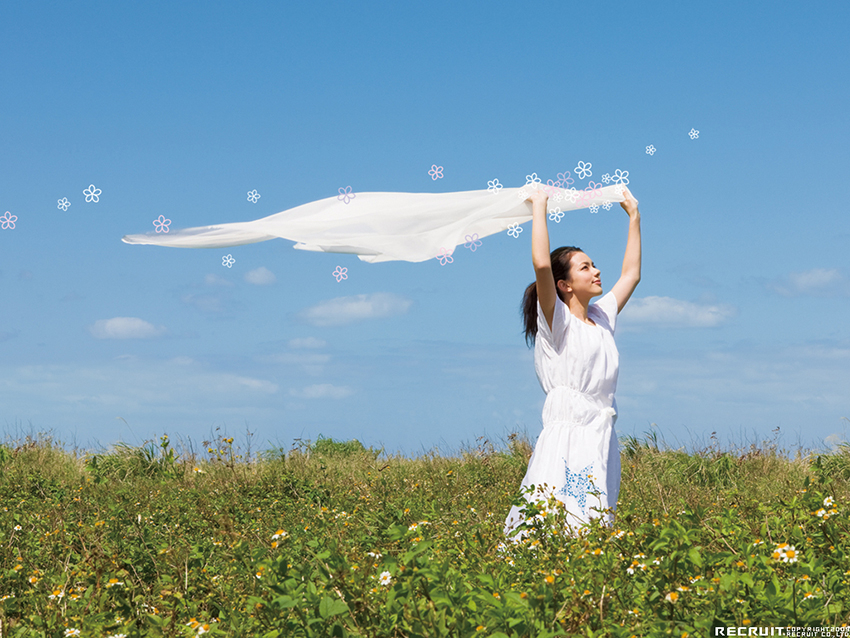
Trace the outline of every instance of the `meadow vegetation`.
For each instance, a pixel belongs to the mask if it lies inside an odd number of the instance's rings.
[[[716,443],[694,453],[666,448],[650,434],[642,439],[622,437],[622,486],[615,526],[590,525],[574,536],[564,533],[561,508],[544,502],[529,507],[529,533],[524,543],[507,542],[501,530],[533,450],[526,439],[513,435],[498,448],[486,441],[449,457],[435,451],[413,458],[390,456],[354,441],[300,441],[292,450],[272,449],[256,456],[242,450],[223,434],[198,451],[187,445],[176,450],[167,436],[138,447],[120,445],[98,453],[68,450],[44,436],[0,445],[0,636],[347,636],[380,637],[708,636],[712,626],[838,626],[850,622],[850,525],[850,448],[843,446],[829,453],[783,452],[773,441],[740,449],[721,449]]]

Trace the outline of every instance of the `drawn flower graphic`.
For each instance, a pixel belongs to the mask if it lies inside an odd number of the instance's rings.
[[[432,165],[431,169],[429,170],[429,174],[432,178],[432,181],[443,177],[442,170],[443,172],[443,166]]]
[[[602,204],[602,208],[607,211],[608,210],[610,210],[612,206],[612,203],[607,201]]]
[[[592,168],[592,164],[581,161],[579,161],[575,169],[577,177],[581,179],[592,176],[592,172],[590,169]]]
[[[527,191],[523,188],[521,188],[517,193],[518,198],[521,200],[525,200],[528,196]]]
[[[247,193],[247,199],[255,204],[257,201],[261,196],[255,189]]]
[[[653,156],[656,151],[655,147],[652,145],[650,145],[646,147],[646,153]]]
[[[100,194],[102,193],[101,189],[97,189],[92,183],[88,188],[83,191],[83,193],[86,197],[86,202],[91,202],[98,203]]]
[[[571,176],[571,171],[564,171],[566,172],[556,174],[561,187],[566,188],[572,185],[574,181]]]
[[[560,206],[549,210],[549,219],[554,222],[559,223],[564,216],[564,212],[561,211]]]
[[[499,192],[503,187],[503,186],[498,179],[488,180],[488,191],[495,194]]]
[[[63,210],[63,211],[67,211],[68,207],[71,205],[67,198],[63,197],[62,199],[58,200],[58,207],[56,208]]]
[[[474,253],[478,247],[482,245],[482,243],[478,234],[474,232],[474,234],[465,236],[466,243],[463,245]]]
[[[154,226],[157,233],[168,233],[171,220],[165,218],[162,214],[157,219],[153,221]]]
[[[570,203],[576,203],[580,195],[578,190],[573,187],[566,191],[564,195]]]
[[[600,192],[601,184],[590,181],[587,186],[582,192],[582,201],[588,201],[600,196]]]
[[[592,204],[589,208],[591,213],[598,213],[599,207],[597,204]]]
[[[550,198],[554,196],[555,193],[559,192],[559,184],[550,179],[551,180],[547,180],[547,184],[544,186],[542,188]]]
[[[689,133],[690,139],[694,139],[698,138],[699,134],[699,131],[692,128],[690,132]]]
[[[625,189],[625,187],[621,185],[617,185],[615,188],[615,191],[617,195],[622,195]]]
[[[606,173],[602,175],[601,179],[602,183],[607,184],[612,181],[612,177],[607,173]]]
[[[236,260],[233,258],[231,254],[228,254],[222,258],[222,265],[227,267],[231,269]]]
[[[3,229],[15,229],[15,223],[18,218],[16,215],[12,215],[8,210],[5,214],[6,215],[0,216],[0,227]]]
[[[621,171],[620,169],[616,169],[612,179],[614,183],[619,184],[628,185],[629,181],[628,177],[629,173],[628,171]]]
[[[530,185],[533,188],[537,188],[540,183],[541,183],[541,179],[537,177],[536,171],[530,175],[526,175],[526,186]]]
[[[338,190],[339,190],[338,200],[342,200],[345,204],[349,203],[351,199],[355,198],[355,194],[351,192],[351,186],[347,186],[344,190],[341,186]]]
[[[344,279],[348,279],[347,271],[347,267],[337,266],[335,270],[332,274],[336,279],[338,283],[339,282]]]
[[[514,223],[508,228],[507,233],[515,238],[518,238],[520,233],[523,232],[522,226],[521,228],[518,223]]]
[[[452,253],[447,251],[445,248],[441,248],[436,258],[439,260],[441,265],[445,265],[448,263],[453,263]]]

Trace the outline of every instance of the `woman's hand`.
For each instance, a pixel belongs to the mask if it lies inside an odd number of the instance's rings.
[[[525,201],[531,201],[533,205],[541,205],[545,208],[548,201],[548,195],[545,191],[541,190],[537,190],[528,197],[527,197]]]
[[[621,207],[625,210],[630,217],[638,213],[638,200],[636,200],[627,187],[622,187],[624,188],[623,193],[625,200],[620,203]]]

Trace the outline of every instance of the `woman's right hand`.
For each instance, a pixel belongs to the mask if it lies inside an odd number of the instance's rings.
[[[533,193],[527,197],[525,201],[530,201],[534,204],[541,204],[545,207],[548,201],[548,194],[542,190],[538,190]]]

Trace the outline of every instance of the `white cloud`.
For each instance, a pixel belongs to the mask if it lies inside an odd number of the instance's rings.
[[[276,282],[276,276],[271,271],[264,267],[260,267],[246,273],[244,277],[246,282],[257,285],[269,285]]]
[[[89,327],[90,334],[99,339],[139,339],[160,337],[167,332],[163,326],[157,327],[141,319],[133,317],[116,317],[111,319],[97,321]]]
[[[332,299],[303,310],[300,314],[301,319],[313,325],[322,327],[344,325],[360,320],[387,317],[406,313],[413,301],[400,296],[389,293],[373,293]]]
[[[804,295],[817,296],[833,296],[850,295],[850,283],[844,275],[837,269],[830,269],[818,268],[805,271],[789,273],[786,277],[776,279],[765,284],[767,288],[784,296],[800,296]]]
[[[215,274],[210,273],[205,276],[205,284],[212,286],[219,286],[230,287],[234,286],[233,282],[226,279]]]
[[[625,325],[646,324],[674,327],[713,327],[719,325],[737,313],[736,309],[732,306],[725,304],[699,304],[667,297],[650,296],[643,298],[632,298],[622,313]]]
[[[289,347],[294,348],[324,348],[327,344],[325,341],[314,337],[308,337],[304,338],[299,338],[293,339],[288,342]]]
[[[222,300],[218,297],[210,295],[185,294],[180,298],[183,302],[193,306],[203,312],[219,313],[223,311]]]
[[[353,394],[353,390],[346,386],[335,386],[331,384],[316,384],[304,388],[300,390],[294,389],[290,389],[290,395],[296,397],[308,399],[328,398],[339,399],[349,396]]]

